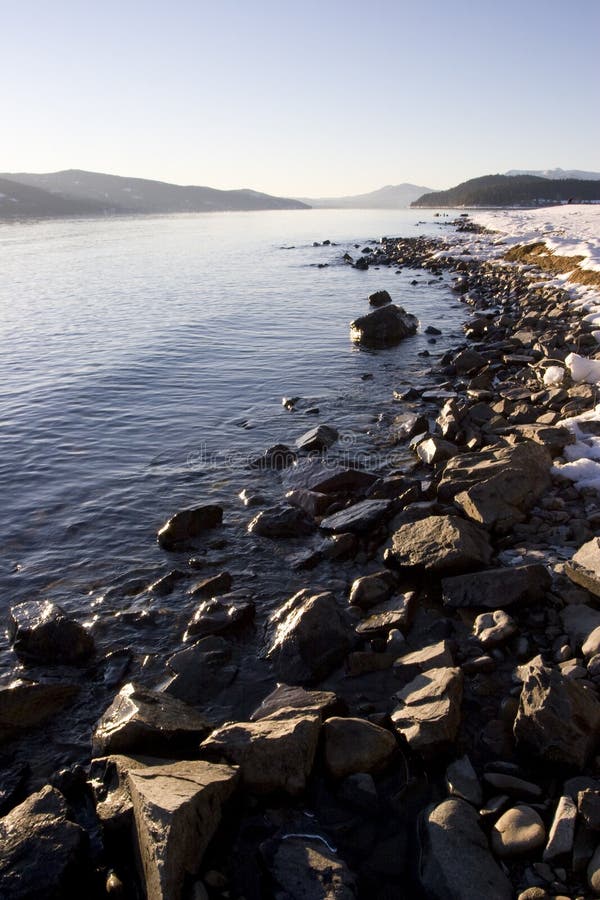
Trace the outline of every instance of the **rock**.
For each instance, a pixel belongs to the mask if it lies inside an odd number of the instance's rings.
[[[598,845],[589,863],[587,870],[587,876],[589,885],[596,895],[600,894],[600,845]]]
[[[326,450],[337,441],[339,434],[336,428],[325,424],[321,424],[309,430],[296,440],[296,445],[299,450],[309,452],[315,451],[320,452]]]
[[[172,900],[181,896],[185,877],[199,872],[204,853],[219,824],[223,805],[233,792],[238,776],[237,770],[229,766],[217,765],[199,760],[144,767],[129,772],[128,781],[133,809],[139,857],[147,897],[153,900]]]
[[[541,800],[543,795],[542,789],[536,784],[514,775],[509,774],[505,772],[495,772],[491,771],[484,774],[484,782],[496,790],[518,799]]]
[[[285,507],[271,507],[262,511],[249,522],[247,530],[252,533],[268,538],[282,538],[297,537],[309,534],[315,529],[315,525],[302,510],[296,507],[287,506]]]
[[[373,348],[391,346],[411,335],[416,333],[418,322],[417,317],[408,313],[401,307],[391,304],[382,307],[364,316],[359,317],[350,324],[350,337],[352,341],[366,347]]]
[[[582,653],[586,659],[590,659],[600,653],[600,627],[596,627],[588,636],[582,646]]]
[[[381,770],[389,763],[397,749],[396,739],[390,732],[364,719],[332,717],[325,722],[323,729],[325,764],[330,775],[335,778],[341,778],[358,773],[371,773]]]
[[[180,757],[196,751],[198,744],[213,727],[192,708],[179,700],[162,692],[151,691],[130,682],[123,687],[96,725],[92,740],[92,752],[94,756],[104,756],[117,753],[139,752],[154,756]]]
[[[363,609],[368,609],[388,599],[391,595],[394,589],[396,581],[393,575],[389,571],[385,570],[373,574],[359,577],[353,583],[350,590],[349,601],[351,605],[357,606]]]
[[[164,690],[168,694],[194,706],[202,706],[210,702],[234,680],[239,668],[230,662],[232,654],[231,646],[223,637],[211,636],[200,640],[198,644],[177,652],[167,660],[167,668],[174,676]]]
[[[277,712],[282,708],[304,710],[318,713],[322,721],[333,715],[339,715],[342,705],[335,693],[328,691],[308,691],[301,687],[279,684],[263,701],[250,717],[251,721],[258,721]]]
[[[317,458],[308,458],[300,462],[284,474],[283,478],[288,488],[292,489],[301,488],[326,494],[337,493],[355,493],[367,490],[371,485],[377,481],[377,476],[360,469],[329,465]]]
[[[97,803],[96,812],[104,834],[108,840],[118,842],[125,836],[129,838],[133,828],[133,809],[128,780],[128,771],[140,769],[146,765],[152,766],[169,763],[171,760],[161,760],[151,757],[116,754],[95,759],[91,763],[90,779],[94,782]]]
[[[551,862],[566,858],[572,853],[574,841],[577,812],[577,806],[569,796],[562,796],[559,800],[551,827],[547,844],[543,854],[543,860]]]
[[[409,440],[415,436],[425,434],[428,430],[428,421],[426,416],[411,412],[398,415],[394,419],[392,429],[392,433],[397,441]]]
[[[224,598],[213,598],[200,603],[187,625],[186,633],[188,637],[203,637],[220,634],[244,627],[254,619],[255,605],[250,601],[227,602]]]
[[[546,833],[544,824],[538,813],[529,806],[519,805],[508,810],[500,817],[492,828],[491,837],[492,848],[495,854],[502,858],[510,858],[527,854],[531,854],[544,844]]]
[[[221,507],[216,505],[207,505],[198,507],[186,509],[178,512],[167,521],[158,532],[157,537],[159,544],[166,550],[184,549],[186,544],[198,537],[207,530],[217,527],[222,523],[223,511]]]
[[[421,461],[427,464],[433,465],[451,458],[457,455],[459,451],[456,445],[439,437],[433,436],[422,441],[417,445],[416,450],[417,455]]]
[[[430,900],[478,900],[485,897],[495,900],[513,900],[512,885],[490,853],[487,840],[481,828],[478,814],[467,802],[459,799],[450,799],[441,803],[423,815],[420,831],[421,841],[420,880],[425,896]]]
[[[186,578],[186,573],[178,570],[172,570],[167,573],[148,586],[147,591],[161,597],[170,595],[179,581]]]
[[[487,362],[486,358],[477,352],[471,349],[467,349],[460,352],[452,359],[451,364],[454,368],[457,374],[473,374],[480,370]]]
[[[94,642],[88,631],[79,623],[70,617],[58,606],[48,600],[28,601],[15,605],[10,612],[9,635],[14,651],[21,660],[32,663],[77,665],[86,662],[94,652]]]
[[[329,495],[318,492],[301,489],[289,491],[285,494],[285,499],[287,503],[302,510],[310,517],[317,517],[323,515],[332,503],[332,499]]]
[[[597,610],[585,604],[578,603],[573,605],[568,605],[561,611],[560,615],[563,627],[565,631],[568,635],[573,646],[584,644],[596,628],[600,627],[600,611]]]
[[[565,572],[573,582],[582,586],[596,596],[600,597],[600,538],[596,537],[581,546],[569,562],[565,563]]]
[[[483,804],[483,795],[481,785],[474,770],[469,757],[466,755],[451,763],[446,770],[446,774],[445,779],[447,788],[450,795],[466,800],[478,808]]]
[[[283,835],[282,839],[265,842],[260,849],[272,878],[279,890],[269,895],[287,900],[353,900],[357,897],[355,877],[326,841],[318,836],[304,835]]]
[[[402,631],[407,631],[414,616],[416,596],[415,592],[407,592],[403,594],[395,595],[383,603],[371,608],[370,613],[367,617],[359,622],[355,629],[357,634],[363,637],[373,638],[387,635],[390,630],[395,629]]]
[[[514,620],[506,613],[502,610],[495,610],[495,611],[478,615],[475,620],[473,628],[473,634],[480,642],[485,647],[492,647],[503,643],[515,634],[518,629]]]
[[[388,304],[392,302],[392,299],[390,295],[387,290],[381,290],[373,293],[369,295],[368,300],[370,305],[377,308]]]
[[[348,652],[352,643],[350,630],[337,605],[333,594],[326,592],[313,595],[307,588],[296,594],[280,607],[270,618],[270,623],[275,629],[274,637],[268,651],[268,657],[273,660],[277,672],[282,679],[293,684],[304,684],[324,678],[340,665]]]
[[[211,598],[227,592],[231,589],[232,583],[232,576],[227,572],[222,572],[214,576],[197,582],[190,587],[188,593],[194,597]]]
[[[546,762],[574,766],[581,769],[595,750],[600,736],[600,701],[576,680],[563,678],[557,670],[546,668],[538,657],[528,664],[525,671],[518,712],[514,725],[514,733],[518,748],[527,750]]]
[[[302,793],[312,769],[321,726],[321,718],[318,712],[289,708],[284,708],[255,722],[238,722],[225,725],[215,730],[201,745],[201,754],[223,757],[232,764],[239,765],[244,788],[253,793],[264,794],[281,790],[293,795]]]
[[[349,776],[342,781],[338,790],[337,795],[340,800],[352,809],[362,813],[372,814],[377,811],[379,804],[379,800],[374,779],[369,773],[358,773]]]
[[[279,471],[287,468],[293,465],[297,459],[297,453],[285,444],[276,444],[265,451],[261,456],[254,459],[250,464],[252,468],[263,469],[271,469]]]
[[[454,666],[454,660],[447,640],[443,640],[434,644],[430,644],[419,650],[405,653],[397,659],[394,664],[395,673],[403,676],[414,677],[421,671],[425,672],[430,669],[440,669]]]
[[[578,810],[587,827],[595,831],[600,831],[600,790],[587,788],[578,792],[577,799]]]
[[[371,500],[361,501],[322,519],[320,526],[321,530],[337,533],[349,532],[354,533],[363,533],[374,528],[389,514],[393,507],[392,500]]]
[[[463,685],[463,675],[459,668],[447,667],[428,670],[420,674],[394,696],[399,702],[391,716],[396,731],[405,737],[411,747],[427,756],[432,755],[454,742],[460,722]]]
[[[64,683],[34,683],[17,680],[12,682],[8,686],[0,688],[0,745],[18,736],[21,732],[38,725],[52,717],[72,701],[79,691],[79,685]]]
[[[61,793],[47,784],[43,789],[29,797],[0,820],[0,896],[6,900],[61,900],[65,897],[86,895],[83,867],[83,853],[85,833],[79,826],[69,821],[67,805]]]
[[[442,593],[444,605],[450,607],[484,607],[498,609],[542,601],[551,585],[551,578],[545,566],[541,564],[531,564],[497,568],[475,573],[442,579]]]
[[[492,549],[486,533],[472,523],[456,516],[443,515],[439,516],[428,516],[418,521],[401,526],[393,535],[391,554],[394,564],[400,567],[420,567],[431,572],[450,572],[476,568],[489,564],[492,554]]]

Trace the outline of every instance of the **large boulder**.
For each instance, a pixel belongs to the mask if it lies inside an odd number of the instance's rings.
[[[186,633],[188,637],[205,637],[231,631],[243,627],[253,620],[255,611],[254,604],[251,600],[230,602],[223,598],[214,597],[199,604],[187,625]]]
[[[573,582],[582,586],[595,596],[600,597],[600,538],[595,537],[579,548],[570,561],[565,564],[565,572]]]
[[[339,435],[338,431],[335,427],[324,424],[320,424],[306,432],[296,440],[296,445],[299,450],[307,452],[320,452],[326,450],[336,442]]]
[[[350,327],[350,336],[352,341],[366,347],[373,348],[392,346],[398,343],[403,339],[416,333],[418,322],[417,316],[407,313],[404,309],[393,304],[388,304],[351,322]]]
[[[443,515],[426,517],[415,522],[403,525],[394,533],[390,556],[397,567],[419,567],[431,572],[459,572],[484,566],[490,563],[492,550],[487,533],[476,525],[457,516]]]
[[[166,550],[184,549],[189,542],[203,534],[207,530],[214,528],[222,523],[223,512],[222,508],[216,505],[207,505],[179,511],[166,522],[157,533],[158,542]]]
[[[270,507],[262,511],[249,522],[247,529],[249,533],[272,539],[297,537],[309,534],[315,529],[315,524],[301,509],[295,506]]]
[[[339,608],[333,595],[329,592],[313,594],[307,588],[296,594],[285,603],[270,617],[270,624],[274,629],[274,636],[268,651],[268,657],[272,659],[279,677],[289,683],[296,684],[310,683],[326,677],[342,663],[352,644],[351,631]]]
[[[231,662],[232,652],[231,644],[220,636],[211,636],[202,639],[197,644],[179,651],[167,660],[167,668],[174,676],[165,689],[166,693],[194,706],[202,706],[212,700],[234,680],[239,668]]]
[[[514,895],[511,883],[493,858],[477,812],[469,803],[461,799],[447,799],[423,815],[419,832],[421,840],[420,878],[425,896],[431,900],[480,900],[485,897],[495,900],[512,900]]]
[[[397,732],[405,737],[411,747],[426,756],[431,756],[453,744],[456,738],[460,722],[463,687],[463,675],[461,669],[456,667],[432,668],[418,675],[394,696],[399,704],[392,713],[391,718]]]
[[[332,717],[323,724],[324,751],[325,761],[328,772],[335,778],[342,778],[360,772],[374,772],[386,767],[397,749],[397,741],[389,731],[361,718],[352,718]]]
[[[36,726],[52,717],[74,699],[79,691],[79,685],[58,682],[42,683],[19,681],[12,682],[5,687],[0,688],[0,744],[17,736],[23,731]]]
[[[317,711],[283,708],[257,721],[229,723],[215,730],[201,745],[201,753],[212,757],[219,757],[239,766],[243,783],[247,790],[260,795],[281,790],[293,795],[301,793],[311,772],[316,751],[322,719]]]
[[[344,467],[340,465],[333,466],[313,457],[303,460],[288,470],[283,476],[284,482],[289,489],[297,489],[301,488],[326,494],[337,493],[358,493],[366,490],[378,480],[377,476],[361,469]]]
[[[48,785],[11,810],[0,822],[0,896],[5,900],[63,900],[86,895],[82,865],[84,861],[82,857],[85,835],[83,829],[69,820],[66,802],[59,791]]]
[[[151,900],[176,900],[181,896],[185,877],[197,874],[205,851],[220,822],[222,806],[233,792],[238,776],[237,769],[224,765],[217,765],[201,760],[146,766],[128,771],[128,783],[133,809],[139,861],[147,898]]]
[[[335,693],[328,691],[310,691],[298,686],[292,686],[281,683],[275,689],[265,697],[259,706],[250,717],[251,721],[257,721],[269,716],[282,709],[287,708],[317,712],[323,721],[329,716],[337,715],[340,711],[342,706]]]
[[[363,533],[374,528],[389,515],[393,507],[393,501],[385,499],[381,500],[373,499],[367,499],[354,504],[321,520],[320,528],[325,531],[336,533]]]
[[[519,748],[527,750],[536,758],[548,762],[581,769],[596,750],[600,737],[600,702],[595,695],[576,680],[564,678],[558,670],[544,666],[541,657],[537,657],[521,669],[524,678],[517,715],[514,724],[514,735]]]
[[[129,682],[123,687],[96,725],[92,741],[93,756],[138,752],[154,756],[181,757],[195,752],[199,743],[210,731],[212,726],[190,706],[163,692],[152,691]]]
[[[541,564],[530,564],[518,566],[504,567],[450,577],[442,579],[442,594],[444,604],[449,607],[470,607],[492,609],[499,609],[541,601],[551,586],[551,578],[545,566]]]
[[[18,657],[27,662],[47,664],[84,664],[94,652],[94,642],[88,631],[78,622],[71,618],[58,606],[49,600],[23,602],[12,607],[10,613],[9,634],[13,648]]]

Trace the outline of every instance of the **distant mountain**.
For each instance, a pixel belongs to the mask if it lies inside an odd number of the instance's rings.
[[[509,176],[522,175],[531,175],[554,180],[559,179],[600,180],[600,172],[591,172],[579,170],[564,170],[559,167],[554,169],[540,170],[510,170],[504,174]]]
[[[304,198],[304,202],[312,207],[321,208],[350,208],[373,209],[389,209],[408,208],[415,199],[432,190],[426,187],[405,183],[397,185],[389,185],[369,193],[343,197],[310,199]]]
[[[558,180],[526,175],[513,176],[501,175],[489,175],[467,181],[449,190],[427,193],[411,204],[414,208],[501,207],[525,207],[546,206],[568,201],[581,202],[600,202],[600,181],[588,180],[564,179]]]
[[[77,170],[68,170],[47,174],[0,174],[0,219],[105,214],[157,214],[191,212],[268,210],[279,209],[305,209],[307,205],[296,200],[276,197],[247,189],[227,191],[195,186],[182,186],[151,180],[124,177]]]

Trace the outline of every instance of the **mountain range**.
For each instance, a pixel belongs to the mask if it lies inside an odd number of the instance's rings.
[[[369,193],[341,197],[317,198],[302,198],[303,202],[314,208],[344,208],[367,209],[394,209],[410,207],[411,203],[433,189],[408,183],[403,183],[398,185],[388,185]]]
[[[471,179],[448,190],[426,193],[410,205],[415,208],[455,208],[459,207],[482,208],[499,208],[547,206],[570,202],[600,202],[600,180],[564,179],[553,179],[529,175],[501,175],[497,174]]]
[[[600,180],[600,173],[580,170],[564,170],[559,167],[554,169],[540,170],[508,170],[505,174],[509,176],[524,175],[529,175],[541,177],[553,180],[560,179],[598,180]]]
[[[0,174],[0,219],[89,215],[191,213],[221,211],[236,211],[290,209],[306,209],[307,205],[297,200],[277,197],[247,189],[226,191],[197,186],[183,186],[152,180],[124,177],[80,170],[67,170],[48,174]]]

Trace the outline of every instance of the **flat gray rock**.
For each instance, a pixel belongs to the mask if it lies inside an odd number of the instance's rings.
[[[442,515],[440,516],[428,516],[415,522],[403,525],[393,534],[391,554],[396,565],[400,567],[420,567],[433,572],[459,572],[488,565],[492,556],[492,550],[487,533],[472,523],[457,516]]]
[[[600,597],[600,538],[596,537],[581,546],[569,562],[565,564],[565,572],[572,581],[582,586],[596,596]]]
[[[369,530],[379,524],[390,512],[393,507],[393,502],[389,500],[364,500],[322,519],[320,525],[321,530],[336,533],[361,533]]]
[[[494,610],[537,602],[543,599],[551,584],[551,578],[545,566],[541,564],[503,567],[442,579],[442,594],[444,605],[455,608],[460,607],[486,608]]]

